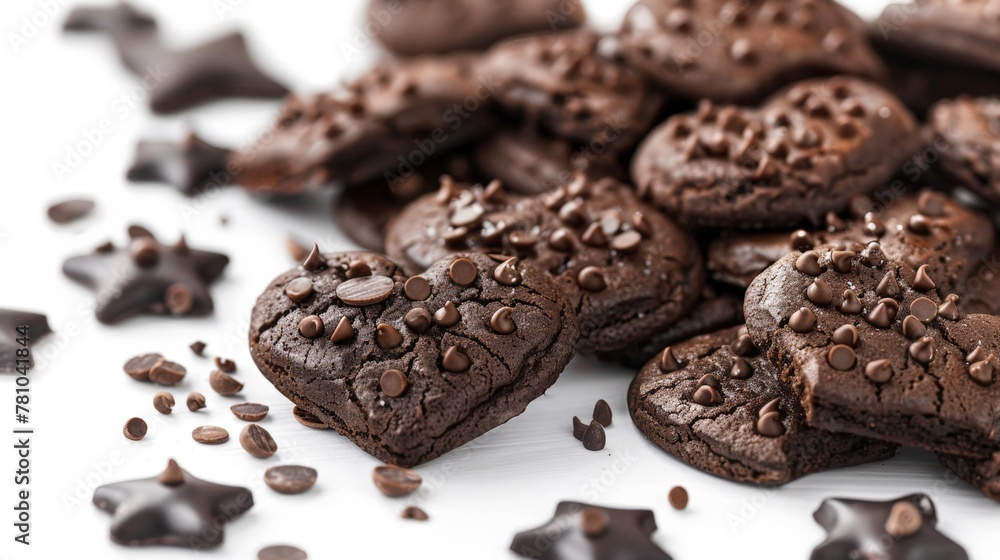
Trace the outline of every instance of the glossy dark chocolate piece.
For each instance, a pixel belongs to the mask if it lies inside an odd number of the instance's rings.
[[[40,338],[52,332],[49,326],[45,315],[8,309],[0,309],[0,372],[9,373],[17,371],[18,364],[17,350],[27,347],[29,356],[27,364],[30,368],[33,364],[31,346]],[[26,345],[22,345],[18,340],[26,335]],[[18,327],[27,327],[27,333],[18,332]]]
[[[181,142],[169,141],[142,141],[138,144],[133,162],[127,173],[128,180],[135,182],[155,182],[168,184],[187,195],[192,196],[207,188],[224,186],[229,183],[229,175],[225,173],[226,161],[231,151],[209,144],[191,131]]]

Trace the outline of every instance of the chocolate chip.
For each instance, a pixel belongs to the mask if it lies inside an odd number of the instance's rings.
[[[722,402],[722,398],[715,388],[709,385],[702,385],[693,394],[692,399],[694,403],[704,406],[710,406],[718,404]]]
[[[993,373],[994,369],[991,358],[974,363],[969,368],[969,376],[977,383],[981,385],[993,385]]]
[[[952,294],[947,297],[945,302],[938,307],[938,315],[947,320],[956,321],[960,319],[961,315],[957,303],[959,299],[959,296]]]
[[[259,551],[257,557],[258,560],[307,560],[308,556],[305,551],[293,546],[285,545],[276,545],[264,548]]]
[[[946,206],[945,197],[941,194],[930,191],[924,191],[918,196],[917,207],[919,212],[924,215],[930,217],[943,217],[946,213]]]
[[[249,424],[241,431],[239,440],[242,447],[251,455],[257,458],[266,458],[275,454],[277,450],[277,444],[269,433],[263,428],[256,424]]]
[[[771,438],[779,437],[785,433],[785,428],[780,419],[780,413],[776,411],[770,412],[760,415],[756,423],[756,430],[760,435]]]
[[[874,382],[879,384],[887,382],[893,376],[893,370],[891,362],[886,359],[880,359],[871,362],[866,365],[864,373],[867,378]]]
[[[869,323],[877,328],[886,329],[890,327],[892,322],[892,313],[889,306],[884,302],[880,301],[871,311],[866,318]]]
[[[392,294],[395,284],[393,279],[383,276],[368,276],[346,280],[338,285],[336,289],[336,296],[346,304],[359,307],[372,305],[384,301]]]
[[[322,335],[324,331],[323,319],[315,315],[309,315],[301,319],[298,325],[298,330],[303,337],[310,339],[316,338]]]
[[[668,373],[674,372],[680,370],[683,366],[676,358],[672,348],[668,346],[662,351],[660,358],[660,368],[663,372]]]
[[[814,330],[816,323],[816,314],[806,307],[799,308],[799,310],[792,314],[789,320],[789,327],[796,332],[802,334],[810,333]]]
[[[192,310],[194,303],[194,296],[190,287],[185,284],[179,283],[169,285],[164,296],[164,302],[168,310],[174,315],[182,315],[186,314]]]
[[[982,346],[977,346],[976,349],[971,352],[967,355],[965,359],[967,363],[973,363],[988,359],[987,353]]]
[[[796,260],[795,269],[802,273],[811,276],[819,276],[823,271],[823,269],[819,262],[819,254],[814,251],[809,251],[804,253]]]
[[[790,236],[790,246],[793,251],[807,251],[811,249],[815,246],[815,240],[810,233],[802,229],[794,231]]]
[[[255,422],[259,421],[266,417],[269,411],[269,406],[257,403],[248,402],[231,405],[230,411],[240,420]]]
[[[830,257],[832,265],[837,272],[848,274],[851,270],[854,259],[859,255],[852,251],[833,251]]]
[[[155,394],[153,400],[153,405],[155,410],[163,414],[171,414],[173,406],[175,405],[175,400],[172,394],[168,392],[162,391]]]
[[[178,463],[173,459],[169,459],[168,464],[164,471],[157,477],[157,481],[161,484],[168,486],[176,486],[182,484],[185,479],[185,475],[183,469],[180,468]]]
[[[581,270],[578,276],[577,281],[580,287],[586,291],[591,292],[602,292],[606,287],[606,282],[602,271],[599,267],[593,266],[588,266]]]
[[[422,483],[422,478],[416,473],[410,470],[392,465],[384,465],[375,468],[373,471],[373,480],[376,486],[383,495],[390,497],[405,497],[417,491]]]
[[[518,231],[513,231],[508,236],[508,242],[514,247],[521,250],[528,250],[535,246],[539,240],[539,236],[528,232]]]
[[[450,327],[456,324],[461,320],[461,316],[453,302],[447,301],[442,308],[439,309],[434,313],[433,318],[434,323],[445,328]]]
[[[409,329],[418,334],[426,331],[430,326],[432,322],[432,316],[425,308],[415,308],[408,311],[404,317],[404,323]]]
[[[451,346],[443,353],[442,360],[442,366],[447,372],[458,373],[468,370],[471,365],[471,361],[468,356],[461,351],[457,346]]]
[[[315,242],[308,255],[302,265],[305,270],[310,271],[316,271],[325,268],[326,264],[325,260],[322,256],[318,246]]]
[[[353,340],[355,336],[355,331],[350,321],[347,317],[342,317],[338,323],[330,337],[330,341],[334,343],[341,343]]]
[[[292,237],[287,237],[285,241],[286,249],[293,261],[302,262],[309,256],[310,248],[306,245]]]
[[[913,285],[915,290],[925,293],[936,288],[936,284],[930,277],[927,271],[928,265],[925,264],[920,266],[917,271]]]
[[[920,531],[922,524],[922,515],[918,508],[913,504],[907,501],[899,501],[894,504],[886,521],[884,526],[887,533],[898,540],[915,534]]]
[[[92,200],[86,199],[73,199],[52,205],[48,208],[47,213],[50,220],[57,224],[67,224],[83,217],[90,213],[96,206]]]
[[[817,305],[824,306],[831,304],[834,297],[832,291],[828,284],[823,280],[819,278],[816,278],[807,290],[808,300]]]
[[[506,286],[517,286],[521,284],[523,280],[522,276],[516,267],[520,259],[514,257],[505,261],[495,268],[493,275],[495,280],[499,283]]]
[[[916,361],[924,365],[929,364],[933,358],[934,353],[933,340],[929,337],[924,337],[910,344],[908,351],[911,357]]]
[[[387,369],[381,375],[379,383],[382,393],[391,398],[396,398],[402,396],[405,392],[408,386],[408,380],[405,373],[396,369]]]
[[[123,433],[126,438],[133,441],[138,441],[144,438],[148,429],[147,423],[141,418],[133,417],[127,421],[123,428]]]
[[[653,232],[652,224],[643,212],[638,211],[633,214],[631,221],[632,227],[643,236],[649,238]]]
[[[132,241],[129,247],[130,254],[134,262],[141,267],[148,268],[154,266],[159,260],[159,246],[154,238],[140,237]]]
[[[856,348],[859,342],[860,336],[857,328],[852,325],[846,324],[837,329],[832,336],[832,341],[836,344],[841,344]]]
[[[637,250],[642,240],[642,236],[637,230],[630,230],[619,234],[614,237],[611,243],[611,247],[615,250],[624,253],[631,253]]]
[[[149,373],[153,366],[164,360],[163,356],[157,353],[151,353],[133,357],[126,362],[123,367],[125,373],[134,379],[139,380],[149,380]]]
[[[902,322],[902,331],[905,337],[911,340],[916,340],[926,335],[927,330],[923,323],[916,317],[912,315],[907,315]]]
[[[201,393],[197,392],[191,392],[186,399],[186,406],[190,411],[195,412],[206,407],[206,398]]]
[[[293,406],[293,417],[300,423],[305,426],[315,429],[328,429],[328,426],[323,421],[307,410],[298,406]]]
[[[404,293],[411,301],[424,301],[430,296],[431,290],[431,285],[423,276],[412,276],[404,284]]]
[[[748,379],[753,374],[753,368],[747,361],[737,355],[733,359],[731,368],[729,372],[729,377],[736,379]]]
[[[931,225],[929,220],[924,216],[919,214],[915,214],[908,219],[907,227],[913,232],[919,235],[928,235],[931,231]]]
[[[668,501],[673,508],[677,510],[685,510],[689,502],[689,495],[685,488],[680,486],[674,486],[668,493]]]
[[[511,316],[514,310],[512,307],[502,307],[495,312],[492,316],[489,324],[491,329],[498,334],[509,335],[516,331],[516,325]]]
[[[581,241],[585,244],[591,247],[600,248],[607,247],[608,243],[608,240],[599,222],[594,222],[587,228],[581,236]]]
[[[893,272],[888,271],[876,288],[876,293],[883,297],[894,297],[900,294],[900,288]]]
[[[216,365],[217,369],[226,373],[232,373],[236,371],[237,367],[235,362],[231,360],[224,358],[220,357],[216,357],[214,361]]]
[[[233,377],[218,370],[213,370],[210,375],[209,380],[211,388],[220,395],[225,396],[230,396],[239,393],[243,388],[243,384]]]
[[[567,252],[573,248],[573,234],[568,230],[564,228],[559,228],[550,235],[549,242],[549,246],[556,251]]]
[[[602,426],[607,427],[611,425],[612,421],[612,411],[610,405],[605,400],[601,399],[595,405],[593,415],[593,419],[600,423]]]
[[[178,363],[165,360],[159,360],[149,371],[149,379],[155,383],[166,386],[173,386],[182,380],[186,374],[186,369]]]
[[[847,371],[853,368],[856,362],[856,353],[850,346],[839,344],[831,348],[827,355],[828,362],[834,369],[842,371]]]
[[[839,310],[846,314],[858,314],[862,312],[863,307],[856,293],[853,290],[849,289],[843,293],[843,300]]]
[[[395,348],[401,345],[403,341],[403,337],[397,329],[386,323],[379,323],[376,328],[376,335],[375,337],[376,343],[381,349],[386,350]]]
[[[607,531],[611,521],[607,512],[599,508],[587,506],[582,508],[580,515],[580,530],[589,538],[596,538],[601,536]]]
[[[417,521],[425,521],[429,520],[428,514],[420,508],[415,506],[407,506],[401,513],[401,518],[405,519],[409,519]]]
[[[199,356],[204,356],[204,351],[207,346],[204,342],[196,341],[189,346],[193,353]]]
[[[345,275],[347,279],[351,279],[365,277],[373,275],[370,267],[366,262],[359,260],[354,260],[349,263]]]
[[[582,441],[587,428],[587,424],[583,423],[577,416],[573,416],[573,431],[574,437],[578,440]]]
[[[196,428],[192,432],[192,437],[196,442],[208,445],[214,445],[221,444],[229,440],[229,432],[223,428],[215,426],[201,426]]]
[[[452,263],[449,269],[449,278],[456,284],[462,286],[467,286],[474,283],[478,275],[478,270],[475,264],[470,260],[466,258],[459,258]]]
[[[922,297],[913,301],[910,305],[910,314],[918,320],[922,322],[929,322],[937,316],[938,312],[938,306],[928,298]]]
[[[285,287],[285,294],[290,300],[296,303],[302,302],[313,293],[313,283],[311,279],[304,277],[299,277],[289,282]]]
[[[606,440],[606,434],[603,426],[596,420],[592,420],[585,431],[582,441],[584,448],[590,451],[599,451],[605,448]]]
[[[279,493],[290,495],[300,494],[312,488],[316,483],[318,474],[316,470],[309,467],[294,465],[283,465],[268,468],[264,474],[264,481],[267,486]]]
[[[737,339],[729,346],[732,352],[738,356],[748,356],[755,352],[756,348],[752,340],[749,335],[744,333],[739,335]]]

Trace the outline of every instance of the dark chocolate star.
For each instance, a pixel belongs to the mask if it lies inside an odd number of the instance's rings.
[[[197,479],[182,469],[171,458],[165,471],[152,478],[109,484],[96,488],[93,501],[97,507],[112,514],[111,539],[117,543],[129,546],[173,546],[203,549],[215,547],[223,541],[224,524],[233,520],[254,505],[250,489],[217,484]]]
[[[288,89],[261,71],[251,59],[242,33],[234,32],[199,46],[187,50],[166,52],[161,59],[154,61],[155,76],[149,72],[155,83],[150,90],[150,105],[153,111],[161,114],[178,112],[203,103],[223,98],[280,98],[288,94]]]
[[[9,373],[17,371],[17,350],[25,347],[17,341],[25,335],[16,329],[27,326],[27,346],[29,350],[29,367],[34,364],[30,356],[30,347],[41,337],[52,332],[48,326],[46,316],[28,312],[5,309],[0,309],[0,372]]]
[[[926,494],[912,494],[898,499],[882,502],[854,500],[834,498],[825,500],[814,514],[814,518],[828,533],[827,539],[812,551],[811,560],[846,560],[856,558],[879,560],[918,560],[936,558],[952,560],[968,560],[967,554],[959,545],[938,532],[935,506]]]
[[[230,260],[225,254],[195,250],[188,247],[183,237],[173,247],[161,244],[144,228],[134,227],[130,229],[131,242],[127,247],[117,248],[109,243],[97,248],[93,254],[69,258],[63,265],[63,272],[71,278],[97,291],[96,313],[98,320],[108,325],[140,313],[198,316],[210,313],[214,307],[207,288],[221,273]]]
[[[77,6],[72,9],[64,23],[63,27],[65,31],[71,31],[100,32],[112,35],[125,31],[130,31],[143,29],[148,30],[156,27],[156,21],[152,16],[138,10],[130,3],[122,1],[111,6]]]
[[[563,502],[558,505],[553,519],[541,527],[517,534],[511,545],[511,550],[524,557],[545,560],[671,560],[670,556],[654,544],[650,538],[656,527],[653,511],[613,509],[572,502]]]
[[[128,180],[136,182],[157,182],[169,184],[191,197],[217,181],[224,181],[222,174],[230,151],[207,143],[192,132],[182,142],[154,141],[142,141],[138,144],[134,161],[127,173]]]

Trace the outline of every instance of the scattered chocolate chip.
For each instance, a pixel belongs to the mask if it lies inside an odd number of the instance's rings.
[[[48,208],[47,213],[51,221],[58,224],[66,224],[82,218],[91,212],[96,206],[92,200],[86,199],[73,199],[52,205]]]
[[[933,358],[934,353],[933,340],[932,338],[926,336],[912,343],[909,347],[909,354],[914,360],[924,365],[929,364]]]
[[[759,411],[756,426],[757,433],[763,436],[771,438],[779,437],[784,434],[786,430],[781,420],[780,412],[778,408],[781,399],[777,398],[769,402]]]
[[[137,356],[130,359],[123,366],[125,373],[134,379],[139,380],[149,380],[149,373],[153,366],[164,360],[162,355],[155,353],[150,353]]]
[[[206,398],[201,393],[197,392],[192,392],[187,396],[186,401],[187,406],[190,411],[195,412],[206,407]]]
[[[446,371],[454,373],[464,372],[471,367],[471,361],[468,356],[461,351],[457,346],[451,346],[442,354],[442,366]]]
[[[293,417],[300,423],[305,426],[315,429],[328,429],[329,427],[321,420],[316,416],[307,410],[298,406],[293,406]]]
[[[567,228],[559,228],[550,235],[549,241],[549,245],[553,250],[567,252],[573,248],[573,235]]]
[[[819,262],[819,254],[814,251],[807,251],[798,258],[795,264],[795,268],[800,272],[807,275],[816,277],[823,273],[823,269]]]
[[[316,271],[326,267],[326,263],[317,244],[315,242],[308,255],[302,265],[305,270],[310,271]]]
[[[229,439],[229,432],[223,428],[215,426],[201,426],[196,428],[192,432],[192,437],[196,442],[208,445],[216,445],[224,443]]]
[[[310,296],[313,292],[313,283],[311,279],[304,277],[299,277],[288,283],[285,288],[285,294],[290,300],[296,303],[302,302]]]
[[[880,301],[867,316],[866,318],[869,323],[874,326],[881,329],[886,329],[890,327],[892,323],[892,313],[889,306],[884,302]]]
[[[815,313],[805,307],[799,308],[799,310],[792,314],[789,320],[789,327],[796,332],[802,334],[813,332],[817,320]]]
[[[827,283],[823,280],[819,278],[816,278],[807,290],[807,298],[813,303],[817,305],[824,306],[831,304],[833,300],[833,292]]]
[[[861,314],[863,307],[856,293],[853,290],[849,289],[843,293],[843,300],[840,307],[841,311],[846,314]]]
[[[914,504],[906,501],[900,501],[893,505],[888,518],[885,523],[885,530],[891,536],[897,539],[901,539],[915,534],[921,529],[923,516]]]
[[[230,408],[231,412],[240,420],[254,422],[259,421],[266,417],[269,411],[269,406],[257,403],[248,402],[232,405]]]
[[[934,319],[938,313],[938,306],[932,301],[925,297],[921,297],[914,300],[910,305],[910,314],[920,321],[926,323]]]
[[[164,471],[157,477],[157,481],[161,484],[168,486],[176,486],[182,484],[185,480],[185,472],[180,468],[178,463],[173,459],[169,459],[168,464]]]
[[[145,268],[149,268],[155,265],[159,260],[159,245],[154,238],[141,237],[133,240],[129,246],[129,251],[134,262],[141,267]]]
[[[278,448],[276,443],[270,434],[263,428],[256,424],[249,424],[243,428],[240,434],[239,440],[242,447],[251,455],[257,458],[266,458],[275,454]]]
[[[355,335],[355,331],[350,321],[347,317],[342,317],[338,323],[330,337],[330,341],[334,343],[343,343],[354,339]]]
[[[803,251],[803,252],[811,250],[815,245],[815,240],[811,234],[805,230],[800,229],[793,232],[790,236],[789,240],[791,249],[795,251]]]
[[[522,276],[517,268],[519,260],[516,256],[505,261],[495,268],[493,273],[494,279],[499,283],[506,286],[517,286],[521,284],[523,280]]]
[[[893,376],[893,369],[890,361],[886,359],[880,359],[868,363],[865,368],[865,376],[872,381],[879,384],[887,382]]]
[[[286,248],[292,259],[297,262],[303,262],[310,255],[310,247],[303,243],[292,237],[287,237],[285,241]]]
[[[919,319],[913,315],[907,315],[902,322],[902,331],[905,337],[911,340],[915,340],[921,338],[926,335],[927,329]]]
[[[701,385],[695,392],[692,397],[694,403],[704,406],[712,406],[722,402],[722,398],[715,388],[709,385]]]
[[[199,356],[204,356],[204,351],[207,346],[206,343],[200,341],[196,341],[189,346],[193,353]]]
[[[376,328],[376,343],[381,349],[386,350],[395,348],[401,345],[403,341],[403,338],[399,331],[392,326],[386,323],[379,323]]]
[[[395,398],[402,396],[406,391],[408,384],[408,380],[405,373],[396,369],[387,369],[382,374],[379,382],[381,391],[388,397]]]
[[[514,307],[500,307],[490,318],[490,327],[496,334],[510,334],[517,330],[517,324],[514,323],[514,319],[510,316],[514,311]]]
[[[959,299],[958,295],[952,294],[947,297],[945,302],[938,307],[938,315],[947,320],[956,321],[960,319],[961,315],[957,303]]]
[[[971,364],[968,371],[971,378],[978,383],[984,386],[992,385],[994,374],[995,369],[992,363],[992,358],[988,358]]]
[[[166,386],[173,386],[182,380],[186,374],[186,369],[178,363],[165,360],[159,360],[149,371],[149,379],[155,383]]]
[[[177,283],[169,286],[165,292],[164,297],[164,301],[167,308],[173,315],[184,315],[192,310],[194,303],[194,295],[190,287],[185,284]]]
[[[850,346],[839,344],[832,347],[828,353],[827,359],[830,365],[835,369],[842,371],[847,371],[853,368],[856,362],[856,353]]]
[[[631,253],[636,251],[639,247],[642,240],[642,236],[640,232],[636,230],[628,230],[617,235],[612,239],[611,246],[614,250],[624,253]]]
[[[302,336],[308,339],[313,339],[321,336],[324,332],[324,325],[321,317],[314,315],[308,315],[301,319],[298,325],[298,330]]]
[[[358,307],[368,306],[384,301],[392,294],[395,284],[392,278],[382,276],[368,276],[346,280],[338,285],[336,289],[336,294],[345,304]]]
[[[856,348],[859,342],[860,336],[858,329],[852,325],[846,324],[837,329],[832,336],[832,341],[836,344],[841,344]]]
[[[854,259],[859,256],[853,251],[833,251],[830,257],[832,265],[837,272],[848,274],[851,270]]]
[[[175,400],[172,394],[168,392],[162,391],[155,394],[153,400],[153,405],[155,410],[163,414],[171,414],[173,406],[175,405]]]
[[[924,264],[919,267],[915,276],[915,279],[912,286],[918,291],[925,293],[936,288],[936,284],[930,277],[927,271],[928,265]]]
[[[876,288],[876,293],[883,297],[896,297],[901,291],[893,271],[888,271]]]
[[[749,356],[755,352],[756,348],[752,340],[749,335],[744,333],[738,336],[738,337],[730,346],[730,348],[735,355],[744,357]]]
[[[243,388],[243,384],[233,377],[218,370],[213,370],[210,375],[209,382],[212,389],[222,396],[230,396],[239,393]]]
[[[372,271],[370,267],[366,262],[359,260],[349,262],[345,275],[347,279],[351,279],[370,276],[372,275]]]
[[[405,497],[417,491],[422,483],[422,478],[416,473],[410,470],[392,465],[383,465],[373,469],[373,481],[382,494],[389,497]]]
[[[306,552],[296,547],[288,545],[276,545],[269,546],[259,551],[257,557],[258,560],[308,560],[308,556]]]
[[[423,276],[413,276],[406,280],[404,284],[404,293],[411,301],[424,301],[430,296],[431,290],[431,285]]]
[[[459,312],[452,301],[447,301],[444,305],[434,313],[433,318],[434,323],[445,328],[453,326],[461,320],[461,316]]]
[[[589,292],[602,292],[606,287],[606,282],[602,271],[599,267],[593,266],[588,266],[580,271],[577,280],[580,287]]]
[[[594,507],[585,507],[581,510],[580,517],[580,523],[583,534],[592,539],[599,537],[607,531],[611,521],[607,512],[602,509]]]
[[[454,283],[463,286],[468,286],[475,282],[478,276],[478,270],[475,264],[470,260],[466,258],[459,258],[452,263],[449,269],[449,277]]]
[[[673,508],[677,510],[685,510],[689,502],[689,495],[686,489],[681,486],[674,486],[668,493],[668,501]]]
[[[582,441],[584,448],[590,451],[599,451],[605,448],[606,440],[606,436],[604,428],[597,420],[592,420],[585,431]]]
[[[126,438],[133,441],[138,441],[143,439],[147,433],[148,427],[146,422],[142,418],[134,417],[127,421],[123,428],[123,433]]]
[[[574,437],[578,440],[582,441],[587,428],[587,424],[583,423],[577,416],[573,416],[573,431]]]
[[[660,358],[660,368],[663,372],[668,373],[680,370],[683,366],[675,357],[672,347],[667,346],[662,352]]]
[[[732,361],[732,365],[729,372],[729,377],[736,379],[747,379],[751,377],[753,373],[753,367],[746,360],[739,356],[735,356]]]
[[[314,469],[309,467],[294,465],[268,467],[264,474],[264,482],[272,489],[282,494],[294,495],[303,493],[313,487],[317,480],[318,472]]]
[[[593,413],[593,419],[600,423],[603,427],[609,427],[612,422],[612,411],[610,405],[605,400],[601,399],[596,404]]]
[[[428,514],[420,508],[415,506],[407,506],[401,513],[401,518],[413,520],[418,521],[425,521],[429,520]]]

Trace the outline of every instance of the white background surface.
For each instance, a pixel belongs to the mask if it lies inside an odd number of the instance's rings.
[[[177,138],[186,123],[195,125],[211,142],[242,144],[269,123],[277,102],[224,102],[165,119],[152,116],[141,102],[127,114],[114,103],[138,84],[116,61],[110,42],[96,36],[65,36],[58,29],[71,4],[64,5],[15,53],[8,41],[44,3],[20,0],[0,3],[2,85],[1,91],[0,306],[45,311],[57,335],[35,346],[37,365],[33,378],[32,531],[30,548],[13,542],[13,439],[0,441],[0,558],[184,558],[193,554],[182,549],[123,549],[107,539],[110,517],[90,504],[94,485],[155,475],[171,456],[201,479],[252,487],[257,506],[226,529],[226,543],[206,557],[250,559],[260,547],[278,542],[299,545],[316,558],[514,558],[506,551],[513,533],[546,522],[559,500],[583,500],[611,506],[653,508],[660,528],[655,541],[678,559],[735,558],[805,559],[824,534],[810,517],[824,496],[884,499],[919,491],[930,493],[938,506],[941,529],[964,545],[975,560],[999,558],[998,507],[964,484],[946,476],[931,455],[909,450],[890,462],[811,476],[774,492],[726,482],[685,466],[646,442],[629,421],[625,404],[629,371],[579,357],[551,390],[510,423],[417,470],[429,481],[420,496],[397,501],[380,496],[369,480],[376,461],[333,432],[306,429],[291,419],[291,406],[254,370],[244,343],[247,320],[254,299],[269,280],[292,265],[283,246],[287,232],[318,240],[328,251],[352,247],[331,225],[326,195],[314,203],[281,207],[261,203],[235,188],[189,200],[165,185],[127,185],[123,176],[139,137]],[[168,3],[138,2],[156,14],[166,39],[179,46],[194,44],[231,28],[242,27],[260,64],[298,91],[318,90],[364,68],[379,50],[360,40],[362,1],[173,0]],[[222,250],[233,258],[224,278],[212,288],[217,313],[206,319],[139,318],[113,328],[93,322],[91,293],[59,273],[64,257],[88,252],[107,239],[123,242],[126,224],[141,222],[168,241],[185,231],[191,246]],[[227,409],[236,400],[219,397],[208,388],[209,360],[195,357],[186,346],[197,338],[208,342],[208,353],[236,359],[246,399],[271,405],[271,415],[261,423],[275,436],[281,451],[268,460],[253,459],[234,441],[242,425]],[[150,405],[156,386],[133,382],[120,369],[127,357],[155,350],[188,366],[188,378],[173,391],[179,403],[171,417],[157,414]],[[570,433],[570,417],[589,415],[597,398],[607,398],[616,413],[605,452],[586,452]],[[268,465],[300,463],[319,469],[319,485],[303,496],[280,496],[259,480]],[[71,226],[53,226],[44,216],[51,202],[74,195],[93,196],[100,206],[94,216]],[[115,127],[73,170],[59,179],[51,168],[104,118]],[[594,21],[612,29],[630,3],[620,0],[589,2]],[[205,424],[225,426],[235,438],[216,448],[191,441],[191,428]],[[13,377],[0,378],[0,434],[13,427]],[[120,428],[131,415],[149,420],[150,434],[141,442],[126,441]],[[691,494],[690,509],[677,513],[665,501],[668,488],[683,484]],[[397,515],[408,503],[419,503],[433,518],[425,524],[400,520]],[[209,408],[194,414],[181,403],[192,389],[206,394]],[[849,1],[867,17],[878,13],[881,2]],[[233,8],[219,16],[218,6]]]

